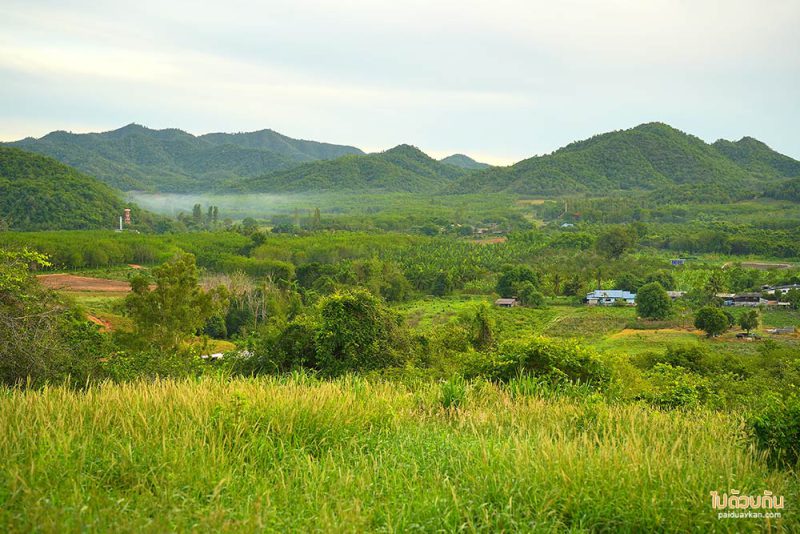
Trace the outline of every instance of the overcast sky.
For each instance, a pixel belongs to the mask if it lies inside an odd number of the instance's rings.
[[[609,1],[555,0],[440,1],[436,0],[286,0],[201,2],[177,0],[99,1],[0,0],[0,140],[12,140],[60,129],[78,132],[110,130],[134,122],[153,128],[177,127],[193,133],[248,131],[271,128],[289,136],[355,145],[372,152],[409,142],[438,157],[459,151],[492,163],[507,163],[553,150],[573,140],[650,121],[662,121],[709,141],[750,135],[795,158],[800,158],[800,0],[613,0]]]

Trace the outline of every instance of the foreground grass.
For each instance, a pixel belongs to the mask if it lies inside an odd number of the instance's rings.
[[[488,383],[408,386],[349,378],[325,383],[300,375],[293,378],[185,381],[96,386],[82,393],[62,388],[0,393],[0,531],[252,531],[446,531],[467,530],[604,531],[775,530],[800,528],[796,507],[799,489],[793,474],[770,470],[747,446],[736,419],[716,413],[662,413],[635,405],[610,406],[594,398],[575,401],[513,395]],[[727,492],[738,488],[745,496],[769,490],[787,500],[782,521],[718,520],[710,504],[709,491]],[[443,409],[443,392],[459,408]]]

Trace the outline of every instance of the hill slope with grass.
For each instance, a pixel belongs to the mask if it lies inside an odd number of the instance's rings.
[[[333,160],[308,163],[292,169],[270,173],[260,177],[240,182],[235,188],[241,191],[276,192],[361,191],[414,192],[436,191],[451,184],[468,172],[463,169],[442,163],[430,157],[415,147],[408,145],[400,145],[384,152],[360,156],[347,156]]]
[[[362,153],[358,148],[292,139],[269,130],[249,133],[229,134],[215,133],[198,137],[178,129],[153,130],[136,124],[131,124],[120,129],[102,133],[76,134],[60,131],[50,133],[39,139],[27,138],[7,145],[47,155],[98,178],[102,182],[125,191],[135,190],[173,192],[205,191],[214,189],[224,182],[260,175],[268,172],[292,167],[304,162]]]
[[[554,195],[574,193],[588,193],[603,194],[617,191],[648,190],[685,191],[707,194],[750,194],[759,189],[764,181],[775,181],[781,177],[780,172],[760,172],[767,168],[791,168],[789,158],[760,150],[753,156],[745,156],[747,142],[730,143],[736,149],[722,151],[698,138],[661,123],[648,123],[626,130],[610,132],[570,144],[548,155],[530,158],[509,167],[488,169],[465,177],[452,188],[451,192],[500,191],[531,195]]]
[[[11,229],[30,230],[112,228],[126,206],[116,191],[94,179],[51,158],[14,148],[0,147],[0,220]]]

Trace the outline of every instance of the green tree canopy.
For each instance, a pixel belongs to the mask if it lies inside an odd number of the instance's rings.
[[[193,254],[183,253],[152,270],[153,278],[143,275],[139,275],[131,279],[131,293],[125,298],[125,307],[129,316],[133,319],[137,334],[141,340],[154,344],[162,348],[175,348],[204,325],[210,317],[220,312],[228,298],[222,288],[206,292],[198,285],[198,272]]]
[[[670,314],[672,306],[672,302],[666,291],[659,282],[652,282],[641,287],[636,296],[637,310],[638,316],[648,319],[664,319]]]
[[[695,327],[706,332],[708,337],[714,337],[723,333],[729,328],[730,324],[727,316],[720,308],[712,306],[705,306],[696,313],[694,323]]]

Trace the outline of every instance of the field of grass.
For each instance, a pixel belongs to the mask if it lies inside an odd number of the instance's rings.
[[[57,387],[34,391],[5,391],[0,400],[0,530],[9,532],[148,531],[501,531],[505,530],[650,532],[798,530],[798,480],[787,473],[772,470],[750,449],[736,417],[712,412],[665,413],[634,405],[614,406],[592,397],[575,400],[520,395],[487,383],[406,386],[349,378],[325,382],[297,374],[288,378],[272,378],[98,385],[82,392]],[[718,519],[708,492],[733,490],[760,495],[765,489],[786,497],[782,520]]]

